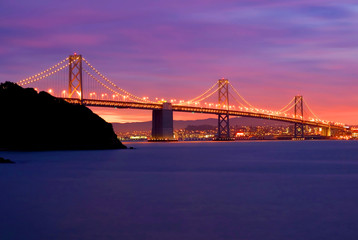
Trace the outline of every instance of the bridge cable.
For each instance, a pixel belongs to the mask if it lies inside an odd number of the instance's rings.
[[[126,97],[126,96],[114,90],[106,85],[100,81],[90,73],[86,70],[84,70],[89,76],[101,85],[110,91],[114,93],[123,97]],[[140,101],[133,99],[129,97],[127,98],[131,99],[132,101],[139,102],[140,102]]]
[[[36,78],[36,79],[40,76],[61,65],[69,59],[70,58],[67,58],[63,60],[47,69],[34,75],[27,78],[19,81],[15,83],[17,83],[19,86],[20,84],[25,85],[29,83],[23,83],[30,80],[34,78]]]
[[[313,115],[315,117],[319,120],[321,120],[311,109],[308,105],[304,99],[303,102],[308,109]]]
[[[299,103],[297,102],[295,103],[290,107],[284,111],[280,111],[280,112],[285,113],[289,111],[293,108]]]
[[[23,86],[31,83],[36,82],[40,80],[48,77],[56,73],[69,66],[72,63],[67,63],[69,64],[64,65],[61,67],[45,75],[41,76],[42,74],[39,75],[42,77],[38,77],[36,78],[31,80],[27,80],[27,82],[18,82],[16,83],[20,86]]]
[[[228,94],[232,97],[233,97],[234,100],[241,105],[241,106],[246,108],[246,106],[239,101],[235,96],[230,93]]]
[[[215,84],[213,85],[206,91],[202,94],[190,100],[186,101],[187,102],[198,102],[196,100],[200,98],[212,90],[218,83],[219,82],[215,82]]]
[[[198,102],[199,102],[208,98],[218,91],[220,88],[217,88],[217,89],[205,97],[202,98],[198,100],[195,101]]]
[[[295,97],[293,97],[289,103],[285,106],[278,111],[281,112],[289,106],[295,99]]]
[[[254,108],[256,108],[252,105],[241,96],[238,92],[229,81],[229,84],[237,95],[247,104],[251,107]]]
[[[102,74],[95,68],[84,58],[83,59],[88,66],[101,77],[110,84],[114,87],[130,96],[132,96],[132,98],[136,98],[140,100],[140,102],[142,102],[157,103],[149,100],[147,100],[142,98],[134,95],[123,89],[119,87],[115,84]]]

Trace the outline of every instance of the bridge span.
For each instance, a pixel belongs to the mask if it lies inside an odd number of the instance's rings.
[[[230,132],[230,116],[236,116],[265,119],[279,121],[293,124],[294,128],[293,137],[297,139],[304,139],[306,126],[311,126],[325,129],[324,134],[330,137],[331,129],[342,130],[349,128],[345,124],[321,120],[311,109],[301,95],[294,96],[290,102],[279,110],[266,110],[255,107],[244,98],[240,94],[234,87],[229,80],[224,78],[220,79],[208,89],[197,97],[187,100],[176,101],[176,100],[165,101],[165,99],[157,100],[151,100],[147,97],[139,97],[125,90],[117,85],[102,74],[81,55],[74,54],[45,70],[34,75],[17,82],[18,85],[23,86],[32,87],[36,90],[42,90],[47,92],[72,104],[81,104],[86,106],[101,107],[110,107],[134,109],[143,109],[152,111],[152,139],[159,140],[166,139],[173,140],[173,111],[209,114],[217,115],[218,119],[218,123],[217,140],[224,140],[231,139]]]
[[[334,129],[341,130],[345,130],[347,127],[340,125],[336,125],[328,123],[315,122],[311,120],[300,119],[261,113],[249,112],[245,111],[233,110],[220,109],[200,107],[179,105],[168,103],[167,110],[173,111],[194,113],[211,114],[217,115],[221,114],[225,115],[255,118],[278,121],[295,124],[301,124],[309,126],[316,127],[325,128],[326,135],[329,136],[330,130]],[[93,99],[65,98],[61,98],[70,103],[75,104],[96,107],[100,107],[121,108],[130,109],[153,110],[163,110],[165,107],[165,103],[143,103],[137,102],[119,101],[99,100]]]

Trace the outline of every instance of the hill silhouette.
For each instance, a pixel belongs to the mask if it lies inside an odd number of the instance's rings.
[[[15,150],[45,150],[68,149],[111,149],[126,148],[117,138],[113,130],[112,125],[105,121],[85,106],[69,104],[63,100],[56,98],[45,92],[38,93],[32,88],[23,88],[12,82],[5,82],[0,85],[0,145],[0,149]]]
[[[230,126],[237,127],[249,126],[253,127],[260,126],[290,126],[290,124],[288,123],[278,121],[262,119],[245,117],[230,117]],[[148,121],[146,122],[120,123],[112,123],[114,129],[116,133],[124,132],[129,131],[150,131],[152,127],[152,121]],[[184,129],[191,125],[191,129],[195,126],[201,126],[205,125],[208,126],[217,127],[218,122],[218,118],[208,118],[210,119],[190,120],[173,120],[174,129]]]

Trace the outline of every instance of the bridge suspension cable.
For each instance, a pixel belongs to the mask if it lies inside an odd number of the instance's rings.
[[[104,87],[112,92],[117,94],[123,97],[125,96],[117,92],[110,88],[106,85],[100,81],[90,73],[86,70],[83,71],[88,74],[91,78]]]
[[[188,102],[198,102],[197,98],[198,99],[199,99],[205,95],[213,89],[218,83],[219,82],[215,82],[215,84],[213,85],[206,91],[202,94],[192,99],[187,101]],[[198,101],[204,100],[202,99]],[[210,97],[212,95],[211,93]]]
[[[236,94],[249,106],[253,108],[256,108],[251,104],[239,94],[239,93],[233,86],[229,81],[229,84]]]
[[[293,97],[289,103],[278,111],[280,112],[284,112],[282,111],[286,112],[287,111],[283,111],[288,107],[289,107],[290,103],[291,105],[292,103],[295,99],[295,97]],[[290,110],[292,108],[291,106]]]
[[[54,65],[47,69],[34,75],[24,79],[17,82],[16,83],[21,86],[26,85],[30,83],[35,82],[52,75],[57,72],[68,66],[69,66],[69,64],[65,64],[67,65],[61,67],[54,71],[50,72],[52,70],[58,67],[67,61],[70,58],[67,58],[63,60]],[[48,73],[49,72],[51,73]],[[49,74],[46,74],[47,73]]]
[[[45,75],[41,75],[43,76],[30,80],[27,80],[27,83],[26,81],[24,82],[17,82],[18,85],[23,86],[31,83],[36,82],[40,80],[48,77],[62,70],[70,65],[70,63],[67,64]]]
[[[243,107],[247,107],[239,101],[235,96],[230,93],[228,94],[239,104]]]
[[[308,105],[304,99],[303,102],[305,106],[306,106],[310,113],[312,113],[312,114],[316,119],[320,119],[311,109]]]
[[[98,83],[110,91],[116,94],[125,98],[127,97],[127,96],[120,93],[116,91],[109,87],[105,84],[99,80],[86,70],[84,70],[88,75]],[[135,102],[142,102],[135,99],[128,97],[130,99]]]
[[[293,104],[291,105],[293,106],[291,106],[285,110],[284,111],[280,111],[278,112],[285,113],[286,113],[295,107],[298,103],[297,102]]]
[[[215,90],[208,95],[204,97],[202,97],[202,98],[195,101],[195,102],[199,102],[204,100],[208,98],[217,92],[220,88],[216,88]]]
[[[137,99],[138,102],[144,102],[153,103],[157,103],[134,95],[123,89],[119,87],[102,74],[95,68],[84,58],[83,59],[88,66],[97,74],[107,82],[114,87],[128,95],[132,97],[132,99]]]

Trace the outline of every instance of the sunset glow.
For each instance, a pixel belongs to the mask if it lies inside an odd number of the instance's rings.
[[[358,13],[355,2],[349,0],[343,1],[248,1],[197,1],[156,1],[151,8],[141,1],[111,1],[107,4],[64,1],[59,3],[19,1],[2,3],[0,10],[3,19],[0,23],[0,32],[4,37],[0,39],[0,61],[2,65],[0,76],[1,81],[18,81],[45,69],[64,57],[74,53],[81,54],[117,85],[136,95],[151,100],[160,99],[173,103],[189,99],[198,95],[224,76],[235,86],[246,99],[256,107],[264,109],[280,109],[295,95],[302,94],[320,118],[350,124],[358,124],[358,96],[356,44]],[[95,109],[105,120],[117,122],[151,120],[151,112],[113,109]],[[199,114],[177,114],[177,118],[189,119],[207,117]],[[124,99],[128,96],[106,95],[96,94],[99,99]]]

